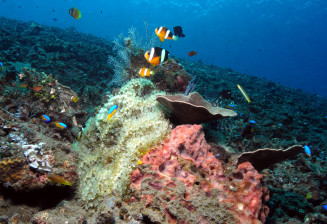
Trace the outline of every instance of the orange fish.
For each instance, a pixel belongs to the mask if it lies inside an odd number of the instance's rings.
[[[162,63],[168,59],[169,52],[164,49],[163,49],[159,47],[154,47],[147,51],[144,55],[147,61],[153,66],[158,65]]]
[[[190,55],[190,57],[198,54],[196,53],[198,52],[192,51],[191,50],[188,54],[189,57]]]
[[[145,67],[144,67],[139,70],[139,75],[142,77],[146,77],[144,76],[149,77],[152,73],[153,75],[153,71],[149,71],[151,70]]]
[[[35,86],[34,88],[33,86],[33,91],[37,92],[41,91],[43,87],[39,86]]]
[[[159,38],[162,43],[165,39],[175,40],[178,40],[178,37],[172,34],[172,32],[165,27],[158,27],[160,28],[156,28],[155,31],[156,34]]]

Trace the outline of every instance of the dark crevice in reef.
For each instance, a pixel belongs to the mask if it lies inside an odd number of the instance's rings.
[[[7,188],[0,184],[0,195],[6,200],[10,200],[13,205],[20,205],[24,204],[31,207],[38,207],[43,210],[44,209],[48,209],[56,207],[62,200],[72,200],[75,195],[75,191],[72,187],[68,186],[59,187],[55,186],[50,186],[43,189],[38,189],[30,191],[16,191],[11,188]]]

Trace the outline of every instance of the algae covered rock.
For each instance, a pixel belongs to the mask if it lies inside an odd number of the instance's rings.
[[[130,180],[129,179],[131,171],[137,166],[141,153],[145,152],[162,141],[169,133],[171,129],[169,122],[165,118],[156,101],[155,96],[163,93],[158,91],[151,81],[142,79],[134,79],[121,88],[120,92],[115,96],[110,96],[108,101],[99,111],[95,117],[90,119],[87,124],[80,141],[75,144],[73,148],[80,153],[79,173],[80,175],[80,195],[88,208],[93,207],[97,207],[103,200],[107,196],[111,195],[113,190],[121,195],[127,193]],[[118,106],[117,111],[111,119],[107,121],[108,110],[114,105]]]

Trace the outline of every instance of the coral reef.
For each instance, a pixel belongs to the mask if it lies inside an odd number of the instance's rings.
[[[0,76],[0,222],[7,223],[117,223],[142,223],[183,221],[206,220],[210,223],[235,223],[242,219],[269,223],[326,223],[327,212],[322,206],[327,204],[326,158],[327,138],[327,101],[323,98],[261,79],[203,63],[171,58],[161,66],[151,67],[144,58],[144,52],[157,45],[150,41],[149,32],[143,42],[134,28],[130,29],[127,39],[122,36],[122,50],[128,53],[114,51],[115,43],[76,32],[73,27],[65,30],[0,18],[0,60],[5,66]],[[155,95],[162,94],[156,88],[170,94],[197,91],[213,106],[233,110],[237,116],[204,124],[205,140],[201,131],[195,131],[198,126],[180,126],[164,141],[171,128],[160,105],[155,100]],[[107,64],[108,56],[117,57],[128,61],[123,66],[128,84],[121,88],[110,89],[108,83],[113,80],[114,67]],[[47,175],[49,171],[73,183],[73,186],[63,186],[50,180]],[[145,78],[140,78],[137,71],[143,66],[151,68],[155,75]],[[119,108],[110,121],[106,121],[108,109],[115,103]],[[312,152],[311,158],[302,153],[302,146],[289,147],[290,145],[309,145]],[[251,99],[251,103],[246,102],[237,88],[239,82]],[[97,112],[81,133],[89,114],[84,111],[93,111]],[[179,141],[184,142],[185,149],[168,146]],[[40,117],[43,113],[49,115],[51,122],[46,124]],[[68,124],[66,129],[57,128],[55,120]],[[131,189],[129,175],[133,170],[133,183]],[[76,150],[71,150],[71,143],[80,139],[74,146]],[[76,159],[79,163],[78,171],[81,176],[80,183],[77,171]],[[264,204],[268,197],[266,186],[270,191],[270,200]],[[240,153],[247,158],[238,162]],[[273,151],[267,148],[286,149],[281,151]],[[267,216],[266,204],[271,209]],[[199,146],[195,153],[189,151]],[[194,130],[187,132],[185,127]],[[254,168],[261,171],[261,176]],[[106,95],[109,90],[112,94]]]
[[[224,170],[220,162],[208,151],[210,147],[205,140],[201,125],[183,125],[175,128],[170,135],[161,146],[155,147],[142,158],[142,165],[132,172],[131,179],[131,184],[132,196],[129,210],[136,209],[135,215],[140,212],[149,218],[152,222],[165,223],[263,223],[269,209],[262,204],[269,198],[266,190],[261,183],[262,177],[248,162],[240,164],[235,171],[228,177],[224,175]]]
[[[80,102],[73,102],[72,97],[78,95],[68,87],[62,85],[55,80],[51,74],[49,75],[35,71],[30,69],[24,68],[16,85],[12,87],[13,86],[6,85],[6,81],[0,81],[0,88],[3,88],[4,93],[0,97],[0,108],[7,113],[25,121],[30,121],[35,124],[43,124],[43,127],[53,130],[50,132],[54,138],[61,139],[65,138],[73,141],[77,136],[76,132],[81,131],[82,124],[84,124],[87,118],[85,111],[81,110]],[[59,121],[65,123],[69,128],[63,131],[54,124],[55,121]],[[50,117],[52,122],[48,123],[43,123],[40,117],[43,113]]]
[[[15,76],[21,72],[23,67],[32,68],[36,69],[40,72],[44,72],[47,74],[53,74],[53,78],[58,79],[58,81],[64,85],[69,85],[80,97],[83,104],[89,109],[95,105],[99,105],[102,97],[106,91],[108,74],[112,74],[112,70],[106,65],[108,55],[112,53],[112,43],[89,34],[83,34],[78,32],[72,27],[64,30],[59,28],[40,25],[30,22],[24,22],[2,18],[0,20],[1,25],[0,30],[1,35],[0,40],[1,44],[0,49],[1,53],[0,57],[0,61],[5,63],[3,74],[7,81],[15,80]]]
[[[73,146],[80,154],[79,173],[81,181],[79,188],[80,196],[85,202],[85,208],[97,208],[102,201],[104,197],[111,194],[112,190],[116,190],[120,195],[124,193],[128,190],[129,182],[129,173],[137,166],[137,162],[142,153],[144,153],[151,147],[159,143],[170,131],[170,124],[165,118],[155,99],[155,95],[163,93],[158,91],[151,81],[143,79],[133,79],[122,87],[116,96],[109,96],[108,102],[100,109],[95,117],[89,120],[84,130],[81,140]],[[107,119],[107,115],[109,108],[113,105],[118,105],[117,111],[108,123]]]

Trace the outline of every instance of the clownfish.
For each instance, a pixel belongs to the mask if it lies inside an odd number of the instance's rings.
[[[67,127],[67,125],[61,122],[57,122],[59,121],[53,123],[57,126],[55,127],[57,127],[61,129],[66,129]]]
[[[3,71],[3,63],[1,61],[0,64],[1,71]]]
[[[51,121],[50,117],[44,114],[45,115],[41,115],[41,119],[46,123],[49,123]]]
[[[107,121],[109,122],[112,117],[115,113],[117,111],[118,107],[117,105],[114,105],[109,109],[107,117]]]
[[[80,19],[81,17],[81,12],[78,8],[74,8],[74,7],[70,9],[69,10],[69,14],[76,19]]]
[[[178,37],[174,35],[173,34],[172,32],[165,27],[158,27],[160,28],[156,28],[155,31],[156,34],[159,38],[162,43],[165,39],[174,40],[178,40]]]
[[[145,67],[144,67],[139,70],[139,75],[142,77],[146,77],[144,76],[148,77],[153,74],[155,73],[149,69]]]
[[[169,52],[164,49],[163,49],[159,47],[154,47],[147,51],[144,55],[146,59],[151,65],[155,66],[160,64],[167,60],[169,55]]]

